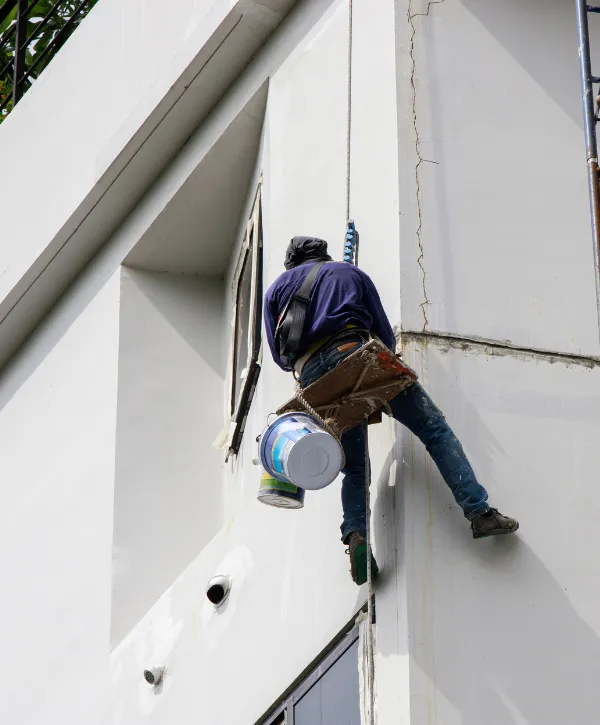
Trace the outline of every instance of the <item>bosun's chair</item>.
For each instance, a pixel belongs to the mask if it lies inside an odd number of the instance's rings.
[[[416,373],[403,362],[400,357],[376,339],[372,339],[358,350],[347,357],[336,367],[305,388],[294,397],[277,410],[277,414],[307,410],[306,402],[319,414],[338,437],[366,419],[370,422],[377,422],[381,420],[380,413],[395,396],[418,379]]]

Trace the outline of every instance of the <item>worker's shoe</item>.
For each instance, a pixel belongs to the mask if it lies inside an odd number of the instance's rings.
[[[361,533],[357,532],[352,532],[349,536],[347,541],[348,547],[345,552],[350,555],[351,573],[353,581],[359,586],[367,582],[367,544],[365,536]],[[372,577],[375,577],[379,571],[375,558],[371,554],[371,569]]]
[[[514,533],[519,528],[519,524],[517,520],[503,515],[496,509],[493,508],[484,514],[474,517],[471,521],[471,528],[474,539]]]

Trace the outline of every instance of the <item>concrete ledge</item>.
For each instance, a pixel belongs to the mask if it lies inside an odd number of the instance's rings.
[[[91,63],[102,45],[104,32],[111,24],[132,30],[140,18],[123,18],[126,11],[114,0],[108,0],[98,6],[3,125],[0,135],[0,155],[19,172],[0,181],[0,193],[10,214],[0,246],[0,366],[8,360],[70,282],[111,235],[224,94],[297,0],[241,0],[233,4],[225,0],[206,4],[203,14],[190,15],[193,28],[177,28],[186,41],[178,46],[171,44],[161,58],[172,54],[168,64],[155,59],[152,48],[144,47],[141,60],[138,56],[145,28],[137,28],[139,37],[128,37],[116,81],[127,87],[140,62],[153,62],[156,67],[156,80],[132,91],[137,101],[124,109],[125,101],[113,108],[110,123],[98,124],[99,107],[118,99],[123,87],[100,96],[81,91],[81,103],[73,89],[73,67],[84,73],[91,68],[92,83],[101,79],[105,66]],[[145,23],[160,23],[164,5],[156,0],[147,1]],[[33,180],[44,193],[42,204],[26,193]],[[63,106],[56,108],[56,98],[68,95]],[[52,263],[60,252],[60,265]],[[39,121],[48,116],[45,127]]]

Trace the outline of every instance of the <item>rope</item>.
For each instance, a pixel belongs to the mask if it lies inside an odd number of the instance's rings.
[[[339,433],[333,428],[329,422],[318,413],[316,409],[311,406],[305,398],[299,382],[297,381],[295,389],[296,397],[303,406],[306,411],[317,420],[318,423],[331,435],[338,441],[342,454],[342,468],[345,468],[345,456]]]
[[[374,400],[380,403],[380,407],[384,407],[389,415],[393,417],[389,403],[383,398],[388,397],[387,393],[385,396],[378,394],[387,391],[389,395],[390,383],[388,382],[371,388],[347,394],[336,399],[335,404],[329,404],[317,407],[316,411],[325,410],[325,415],[327,420],[335,418],[340,407],[347,404],[351,404],[363,400]]]
[[[349,0],[349,18],[348,41],[348,68],[347,131],[346,160],[346,224],[350,219],[351,172],[351,142],[352,120],[352,68],[353,46],[353,0]]]
[[[329,404],[317,407],[316,410],[325,410],[325,417],[328,419],[335,419],[339,410],[343,405],[350,404],[363,400],[378,399],[382,406],[386,408],[387,412],[392,415],[390,406],[387,400],[388,395],[379,397],[379,392],[389,391],[390,382],[383,383],[365,390],[358,389],[361,385],[370,367],[376,361],[373,357],[368,360],[351,392],[337,398],[333,404]]]
[[[372,360],[367,362],[351,392],[336,399],[336,402],[332,405],[319,407],[326,408],[326,416],[329,418],[334,418],[342,405],[369,397],[376,397],[372,395],[367,395],[367,393],[372,391],[358,391],[358,389],[362,383],[367,372],[373,362]],[[383,386],[378,386],[372,390],[378,390]]]
[[[368,675],[368,696],[369,708],[368,719],[369,725],[374,725],[375,721],[374,708],[375,704],[374,681],[374,651],[373,642],[374,598],[372,582],[372,573],[371,522],[370,493],[371,476],[368,439],[368,422],[364,422],[365,432],[364,438],[365,442],[365,471],[366,479],[365,483],[366,497],[366,530],[367,552],[367,594],[368,598],[367,613],[367,636],[366,640]]]
[[[367,363],[363,369],[356,383],[353,388],[352,393],[356,393],[356,392],[362,384],[367,372],[373,363],[372,359],[366,362]]]
[[[374,708],[374,665],[373,642],[373,597],[371,563],[370,504],[370,468],[368,450],[368,423],[365,421],[365,461],[366,483],[365,487],[366,495],[367,573],[368,594],[367,639],[368,675],[369,709],[369,725],[374,725],[375,721]],[[346,224],[348,224],[350,217],[351,185],[351,143],[352,121],[352,69],[353,47],[353,0],[349,0],[348,49],[348,91],[347,124],[346,171]],[[368,366],[364,370],[353,392],[355,393],[366,373]]]
[[[373,635],[374,613],[374,598],[372,580],[372,568],[371,523],[370,490],[371,476],[368,441],[368,420],[363,423],[365,431],[364,437],[366,514],[367,575],[367,627],[366,636],[368,687],[368,725],[375,725],[374,706],[374,658]],[[340,437],[335,429],[317,411],[305,398],[299,383],[296,383],[296,397],[308,413],[316,419],[319,424],[339,442],[344,457]],[[347,399],[365,397],[373,397],[372,391],[358,391],[357,388],[361,385],[372,362],[367,362],[351,393],[343,398]],[[384,387],[389,387],[389,383],[384,386],[377,386],[374,390]],[[344,459],[342,467],[346,466]],[[340,408],[339,404],[333,407]]]
[[[340,442],[340,437],[336,430],[331,426],[329,422],[322,417],[317,411],[317,409],[313,408],[304,397],[302,389],[299,383],[297,382],[295,390],[296,397],[310,415],[314,417],[317,421],[326,431]]]

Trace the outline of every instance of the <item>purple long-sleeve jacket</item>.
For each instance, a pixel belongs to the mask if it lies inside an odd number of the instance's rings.
[[[312,342],[326,338],[341,330],[346,324],[353,324],[371,331],[380,338],[385,345],[394,351],[396,342],[393,331],[373,282],[365,272],[349,263],[329,262],[323,266],[317,276],[308,307],[301,343],[297,354],[299,358],[305,353]],[[267,291],[265,296],[264,315],[268,342],[275,362],[283,368],[274,343],[274,336],[278,318],[293,294],[297,292],[314,262],[308,262],[282,273]]]

